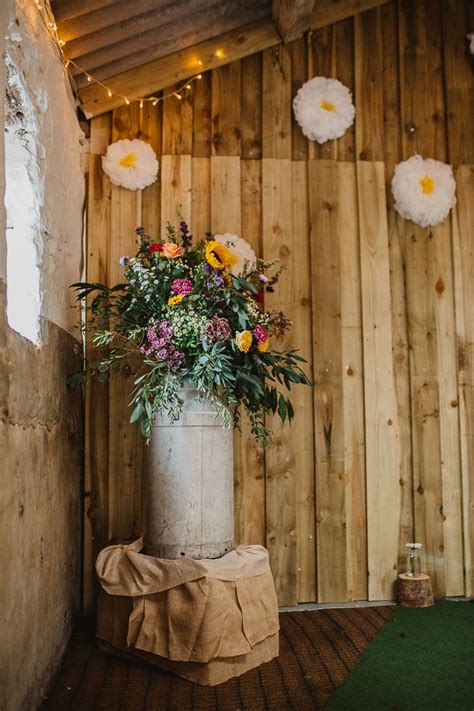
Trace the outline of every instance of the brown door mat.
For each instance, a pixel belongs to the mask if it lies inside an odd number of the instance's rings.
[[[88,617],[79,619],[58,674],[42,707],[43,711],[49,710],[62,711],[69,709],[89,711],[100,709],[111,711],[280,711],[287,709],[310,710],[321,709],[354,666],[373,638],[391,616],[394,607],[375,607],[286,612],[280,614],[280,653],[279,658],[215,687],[203,687],[159,670],[111,656],[97,649],[94,634],[94,621]]]

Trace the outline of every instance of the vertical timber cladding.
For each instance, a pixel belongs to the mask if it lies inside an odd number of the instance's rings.
[[[284,342],[303,349],[316,388],[294,390],[296,421],[291,427],[274,422],[275,442],[264,452],[254,443],[245,420],[235,436],[235,509],[237,542],[267,544],[281,604],[393,598],[393,582],[404,563],[405,543],[414,538],[424,543],[425,566],[432,576],[437,595],[473,594],[474,516],[474,387],[473,224],[472,205],[474,146],[469,127],[473,104],[472,81],[464,37],[473,20],[468,0],[398,0],[312,33],[302,40],[267,50],[205,74],[180,101],[174,96],[156,107],[133,104],[92,120],[88,223],[88,279],[114,282],[119,278],[118,257],[134,251],[134,227],[141,224],[159,240],[168,220],[188,219],[196,238],[208,230],[236,232],[249,240],[259,257],[279,257],[287,266],[279,288],[266,305],[287,312],[295,326]],[[140,485],[144,445],[128,422],[129,373],[124,371],[115,383],[87,386],[87,417],[85,519],[86,605],[94,606],[93,565],[98,550],[110,541],[127,539],[142,533]],[[430,231],[401,219],[393,208],[389,183],[396,163],[416,152],[455,164],[459,202],[451,219]],[[305,139],[292,116],[291,101],[301,83],[314,75],[335,76],[352,90],[357,110],[356,124],[340,139],[321,146]],[[151,142],[160,160],[159,182],[138,194],[111,186],[100,167],[100,157],[111,140],[136,136]]]

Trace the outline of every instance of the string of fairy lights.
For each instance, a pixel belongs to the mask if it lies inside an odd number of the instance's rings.
[[[173,96],[181,100],[185,91],[190,90],[193,82],[202,79],[202,74],[198,73],[190,77],[175,89],[159,96],[147,96],[130,98],[114,89],[109,85],[96,77],[73,60],[67,57],[67,50],[64,49],[67,44],[58,34],[58,28],[51,8],[48,0],[34,0],[43,24],[47,32],[56,48],[74,89],[76,96],[80,95],[79,94],[75,79],[69,68],[73,67],[86,78],[88,84],[94,84],[102,87],[108,98],[119,97],[128,105],[134,101],[138,102],[142,109],[146,101],[155,106],[160,102]],[[222,50],[217,50],[215,54],[218,59],[224,58]],[[203,62],[198,59],[197,66],[203,66]]]

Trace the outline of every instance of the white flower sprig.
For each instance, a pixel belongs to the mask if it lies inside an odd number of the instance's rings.
[[[421,549],[422,545],[421,543],[406,543],[405,546],[406,547],[413,550],[420,549]]]

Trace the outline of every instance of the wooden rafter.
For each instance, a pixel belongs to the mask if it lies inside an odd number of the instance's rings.
[[[310,25],[311,14],[315,4],[315,0],[273,0],[272,7],[272,11],[273,19],[284,43],[292,41],[301,38],[305,32],[309,29]]]
[[[340,21],[360,13],[391,1],[392,0],[316,0],[315,6],[310,21],[310,29],[317,29]]]
[[[272,22],[265,21],[234,30],[191,47],[107,79],[107,85],[130,100],[157,92],[172,84],[182,81],[198,73],[206,71],[255,53],[278,43],[280,38]],[[80,93],[83,111],[87,118],[91,118],[121,105],[125,102],[121,96],[109,96],[101,85],[92,85],[84,88]]]

